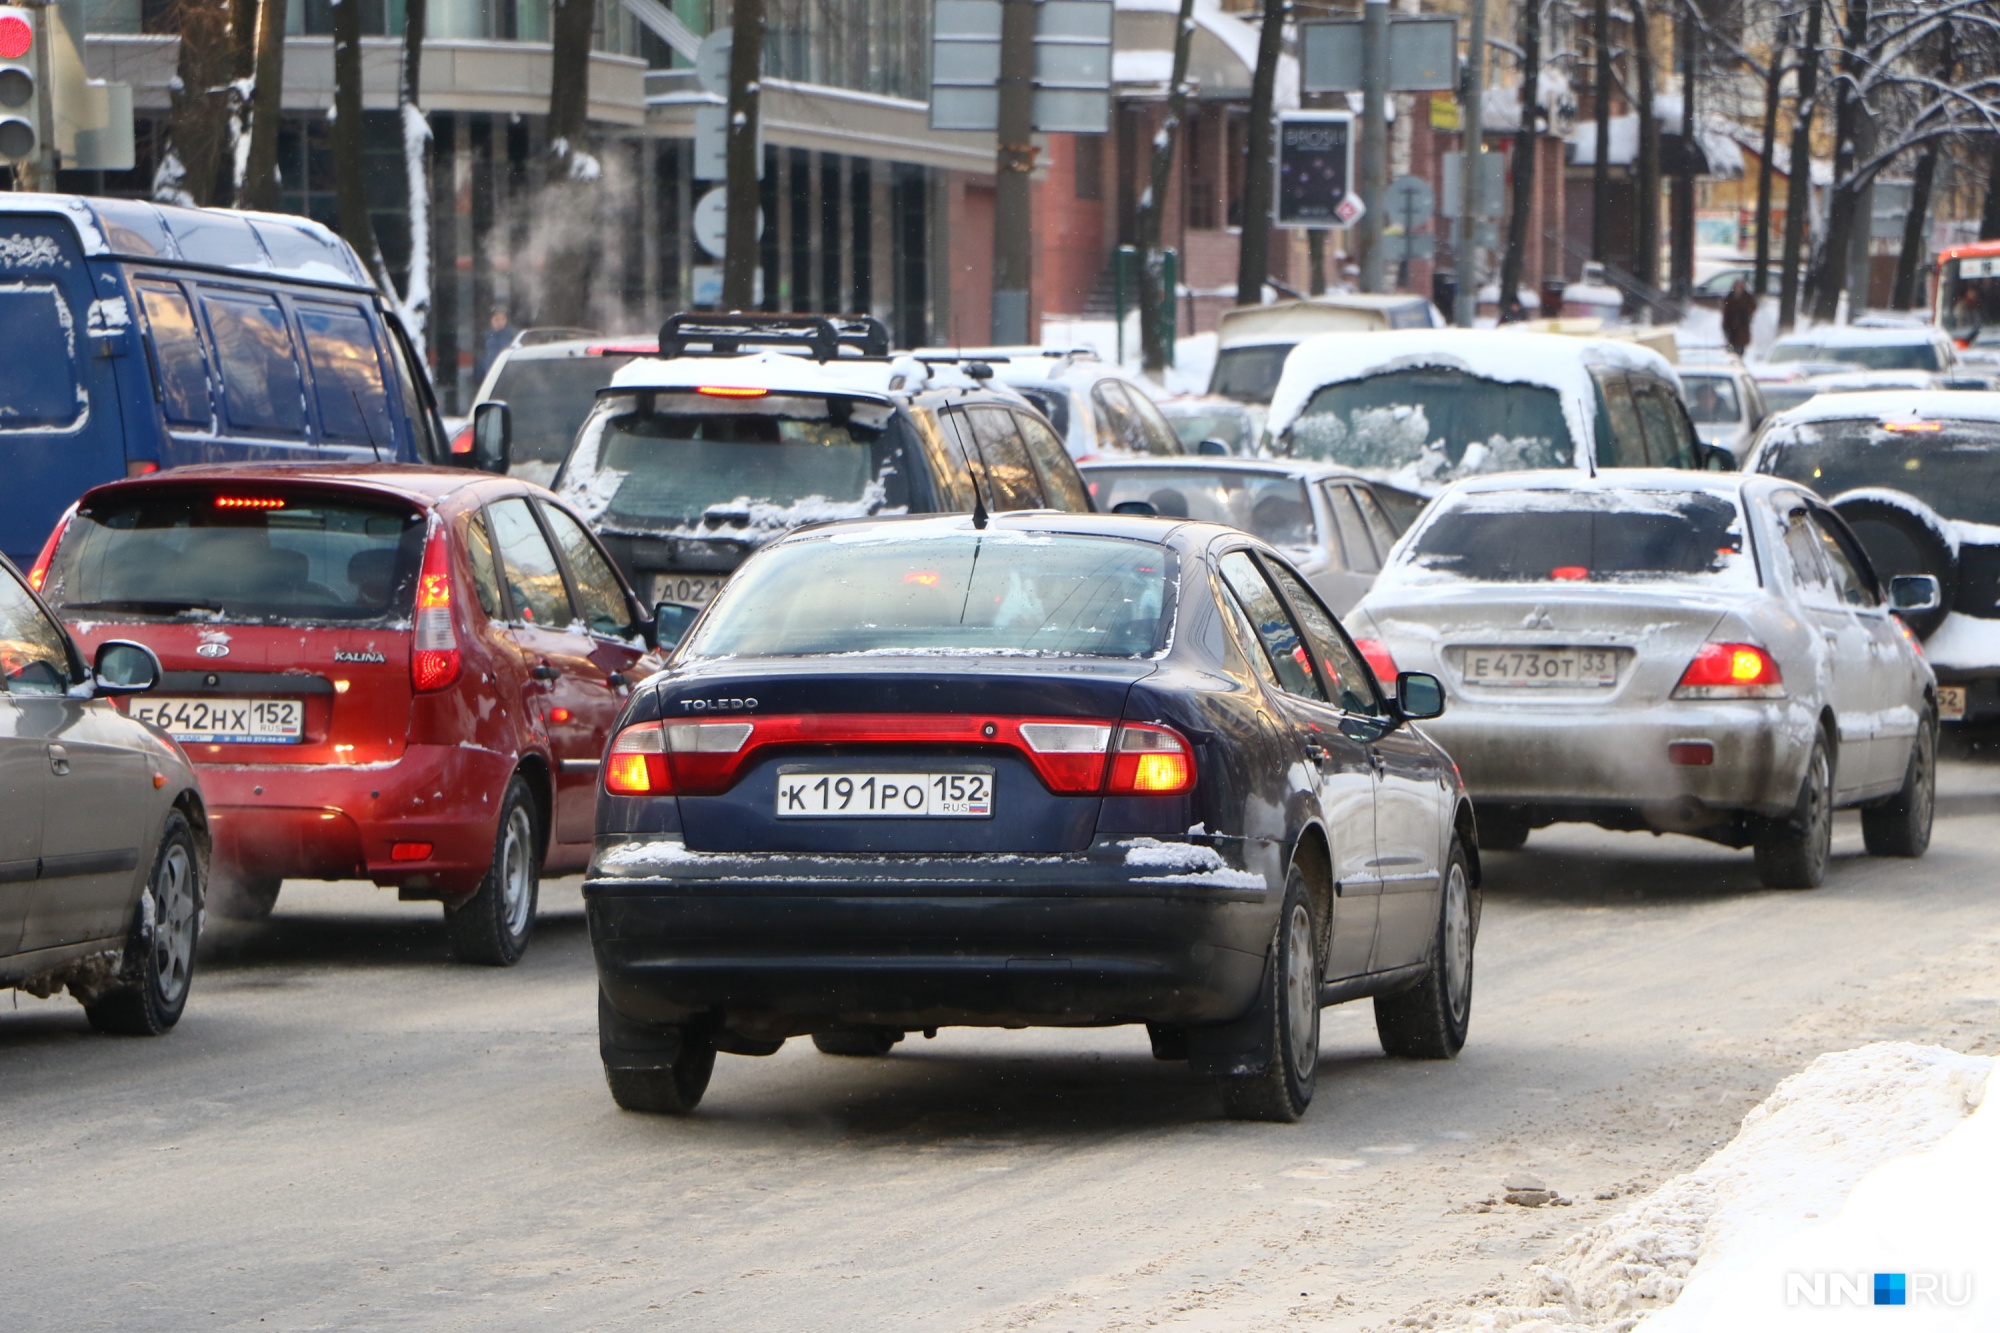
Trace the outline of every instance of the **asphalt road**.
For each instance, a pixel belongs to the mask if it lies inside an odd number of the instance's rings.
[[[827,1058],[799,1040],[767,1060],[722,1056],[706,1103],[687,1121],[620,1114],[606,1095],[595,1054],[593,978],[575,880],[548,886],[538,935],[524,964],[508,972],[450,966],[437,912],[360,885],[289,885],[269,925],[211,931],[186,1020],[165,1040],[98,1038],[71,1001],[0,1001],[0,1311],[18,1329],[780,1327],[795,1329],[1375,1328],[1459,1306],[1512,1280],[1574,1228],[1705,1157],[1776,1081],[1822,1051],[1890,1037],[2000,1052],[2000,749],[1964,749],[1945,768],[1937,841],[1922,863],[1870,861],[1853,815],[1842,817],[1829,885],[1809,894],[1759,890],[1748,857],[1680,839],[1559,829],[1491,859],[1470,1045],[1450,1064],[1397,1063],[1380,1055],[1366,1004],[1328,1011],[1318,1100],[1298,1127],[1234,1124],[1183,1066],[1153,1062],[1142,1029],[1074,1033],[946,1031],[878,1061]],[[1538,1209],[1490,1204],[1506,1175],[1527,1170],[1572,1202]]]

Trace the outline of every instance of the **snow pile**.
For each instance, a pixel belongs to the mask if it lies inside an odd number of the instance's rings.
[[[1994,1206],[1982,1196],[1983,1218],[1967,1198],[1941,1208],[1954,1178],[1938,1164],[1983,1162],[1988,1182],[2000,1164],[2000,1112],[1981,1116],[1970,1147],[1899,1163],[1854,1189],[1863,1177],[1889,1161],[1936,1146],[1978,1107],[1994,1060],[1905,1043],[1881,1043],[1821,1056],[1746,1115],[1737,1137],[1692,1172],[1676,1178],[1620,1214],[1572,1237],[1557,1258],[1536,1267],[1514,1304],[1466,1312],[1460,1326],[1539,1333],[1768,1329],[1787,1312],[1784,1283],[1773,1272],[1927,1270],[1969,1267],[1966,1244],[1931,1243],[1930,1234],[1947,1224],[1984,1237],[1985,1256],[1994,1255]],[[1853,1201],[1836,1224],[1801,1234],[1816,1216],[1832,1216],[1853,1189]],[[1916,1222],[1887,1211],[1892,1198],[1898,1208],[1934,1214],[1916,1241]],[[1929,1204],[1918,1202],[1912,1180],[1932,1180],[1938,1187]],[[1828,1327],[1835,1310],[1804,1306],[1815,1328]],[[1808,1255],[1798,1248],[1824,1232],[1827,1246]],[[1765,1313],[1738,1314],[1749,1291]],[[1649,1319],[1681,1297],[1686,1288],[1689,1304]],[[2000,1304],[2000,1288],[1986,1299]]]

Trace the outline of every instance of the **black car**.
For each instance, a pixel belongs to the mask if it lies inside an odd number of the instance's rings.
[[[879,321],[732,315],[718,317],[674,316],[661,331],[660,358],[635,361],[618,372],[581,428],[553,487],[587,516],[635,588],[651,600],[703,605],[756,547],[800,525],[874,515],[1044,509],[1088,512],[1090,498],[1059,436],[1025,398],[992,382],[992,368],[982,363],[891,354]]]
[[[1296,1120],[1312,1096],[1321,1005],[1372,995],[1386,1051],[1442,1059],[1460,1049],[1468,1022],[1479,874],[1472,810],[1449,758],[1411,723],[1440,709],[1436,678],[1406,674],[1388,700],[1333,615],[1273,548],[1223,525],[1142,517],[1036,514],[917,518],[826,525],[776,541],[754,556],[690,630],[669,669],[634,691],[609,747],[585,898],[599,972],[601,1052],[614,1098],[626,1109],[685,1113],[703,1096],[717,1051],[760,1056],[805,1033],[829,1054],[884,1054],[908,1032],[948,1026],[1147,1024],[1156,1055],[1219,1077],[1232,1115]]]

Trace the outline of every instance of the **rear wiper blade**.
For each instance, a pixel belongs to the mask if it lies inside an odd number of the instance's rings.
[[[99,610],[128,611],[141,614],[159,614],[163,615],[196,612],[220,615],[223,607],[178,600],[109,599],[107,600],[64,603],[59,609],[65,613],[83,610]]]

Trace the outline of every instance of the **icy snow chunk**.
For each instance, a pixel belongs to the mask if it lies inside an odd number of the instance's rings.
[[[87,313],[87,331],[94,336],[110,336],[122,332],[131,326],[131,315],[126,299],[122,297],[110,297],[92,301]]]
[[[0,268],[19,269],[54,267],[63,262],[62,250],[53,238],[44,236],[0,235]]]

